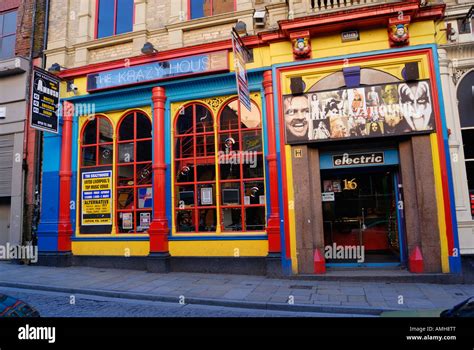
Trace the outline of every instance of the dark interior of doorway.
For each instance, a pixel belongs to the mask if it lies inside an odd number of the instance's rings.
[[[327,263],[335,264],[340,263],[350,263],[362,265],[373,263],[400,263],[400,248],[395,187],[394,177],[397,171],[397,167],[390,167],[378,166],[373,167],[321,170],[321,177],[322,192],[330,194],[325,196],[322,204],[323,212],[325,247],[336,247],[341,251],[341,247],[347,248],[360,246],[364,246],[364,255],[362,263],[358,258],[351,258],[346,254],[342,256],[336,256],[332,259],[326,259]]]

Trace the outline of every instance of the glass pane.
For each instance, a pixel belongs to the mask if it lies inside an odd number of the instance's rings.
[[[138,209],[151,209],[152,207],[152,187],[142,187],[137,189],[137,203]]]
[[[132,143],[122,143],[118,145],[119,151],[119,163],[126,163],[133,162],[134,160],[134,144]]]
[[[474,129],[468,129],[466,130],[462,130],[462,136],[464,151],[465,159],[474,159]]]
[[[0,36],[3,36],[3,27],[4,19],[4,15],[0,15]]]
[[[88,122],[84,129],[83,138],[82,143],[84,144],[82,145],[95,144],[97,143],[97,120],[95,117],[94,119]]]
[[[193,107],[192,105],[180,110],[176,125],[176,130],[178,135],[187,134],[193,133]]]
[[[196,139],[196,157],[214,156],[214,135],[208,135],[206,136],[197,136]]]
[[[176,216],[177,214],[176,224],[176,228],[178,232],[190,232],[195,231],[193,211],[189,210],[178,210]]]
[[[150,211],[139,211],[141,212],[137,212],[136,232],[144,232],[148,231],[149,228],[151,223],[152,217],[152,212]]]
[[[244,195],[244,203],[245,205],[256,204],[265,204],[265,198],[264,185],[263,181],[259,181],[255,182],[251,181],[253,182],[245,182],[244,185],[245,190]]]
[[[234,11],[234,1],[236,0],[213,0],[212,4],[213,6],[213,10],[212,14],[214,15],[226,13]]]
[[[151,164],[138,164],[137,167],[137,173],[136,178],[138,185],[149,184],[153,183],[152,182],[152,168]]]
[[[114,35],[114,14],[115,0],[99,0],[99,8],[97,30],[97,38],[101,38]]]
[[[134,217],[133,212],[122,212],[118,213],[118,227],[119,233],[130,233],[134,232]]]
[[[133,29],[134,2],[135,0],[119,0],[117,3],[117,9],[116,30],[116,34],[131,32]]]
[[[4,59],[11,58],[15,56],[15,47],[16,35],[11,35],[9,36],[3,37],[0,41],[0,59]]]
[[[98,118],[99,120],[99,142],[102,143],[109,142],[113,142],[113,129],[111,124],[107,119],[103,118]]]
[[[134,201],[133,188],[128,188],[124,189],[118,189],[117,192],[117,203],[118,209],[134,209]]]
[[[219,150],[223,152],[236,151],[240,150],[240,141],[239,134],[237,133],[224,133],[219,136]]]
[[[194,206],[195,200],[194,185],[188,185],[184,186],[176,186],[175,195],[176,199],[176,203],[175,203],[177,207],[182,209],[188,207]]]
[[[220,130],[225,130],[238,129],[239,125],[238,120],[238,106],[237,101],[233,101],[226,105],[222,111],[220,118]]]
[[[151,138],[152,136],[152,128],[150,119],[146,116],[142,114],[138,113],[140,114],[137,114],[137,139]]]
[[[176,139],[175,149],[176,149],[175,153],[175,157],[178,158],[193,158],[194,156],[194,138],[191,136],[187,136],[183,137],[180,137]]]
[[[137,160],[138,162],[147,161],[152,161],[152,142],[150,139],[149,141],[145,141],[137,142]]]
[[[239,208],[224,208],[222,211],[222,225],[224,230],[227,231],[242,231],[242,226],[241,209]]]
[[[474,191],[474,161],[469,161],[465,163],[466,165],[466,169],[468,182],[468,186],[470,191]]]
[[[211,181],[215,180],[215,166],[214,159],[205,162],[208,164],[198,164],[197,167],[197,181]]]
[[[241,182],[233,182],[229,183],[221,183],[221,201],[222,205],[240,205],[241,200],[240,183]]]
[[[176,161],[175,163],[176,177],[176,181],[179,182],[194,182],[194,166],[192,163],[188,162],[180,161]]]
[[[202,18],[200,17],[210,16],[211,12],[210,4],[210,0],[190,0],[190,6],[191,16],[190,14],[191,19]]]
[[[196,133],[211,132],[213,132],[213,119],[209,110],[203,106],[201,105],[196,105],[195,120],[196,118]]]
[[[119,140],[130,140],[134,139],[134,116],[135,115],[131,114],[124,118],[120,124],[119,135]]]
[[[247,158],[246,156],[246,160],[243,165],[243,172],[244,178],[263,178],[264,174],[263,156],[261,155],[256,156],[251,154]]]
[[[199,231],[202,232],[215,232],[216,230],[217,220],[216,209],[206,209],[202,210],[199,210]]]
[[[263,207],[251,207],[245,209],[246,223],[246,230],[249,231],[263,231],[265,228],[265,208]]]
[[[262,152],[262,141],[261,130],[253,130],[255,131],[250,131],[242,132],[242,142],[243,150],[245,151]]]
[[[99,148],[99,155],[100,159],[99,160],[99,164],[103,165],[108,164],[112,164],[113,162],[113,145],[111,144],[109,145],[100,145]]]
[[[96,165],[96,147],[94,146],[92,147],[84,147],[82,150],[82,165],[85,166],[92,166]]]
[[[17,11],[13,11],[8,13],[4,14],[3,23],[3,36],[16,33],[17,15]]]
[[[118,186],[132,186],[135,184],[134,181],[134,168],[133,164],[128,166],[122,166],[118,167]]]
[[[241,177],[240,165],[238,164],[231,164],[233,163],[227,164],[223,162],[226,160],[220,161],[222,160],[219,161],[220,165],[220,178],[221,180],[225,180],[240,179]]]
[[[204,184],[203,185],[199,185],[197,186],[198,190],[198,206],[214,206],[216,205],[215,194],[215,185]]]

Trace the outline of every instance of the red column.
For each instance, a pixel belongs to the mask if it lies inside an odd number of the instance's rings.
[[[266,118],[268,134],[268,153],[267,157],[269,172],[269,176],[268,180],[270,184],[270,200],[271,202],[268,222],[267,224],[268,246],[269,253],[277,253],[281,252],[280,232],[280,219],[279,210],[277,158],[276,151],[275,118],[273,101],[274,99],[273,93],[272,76],[272,71],[265,71],[263,83],[266,103]]]
[[[72,150],[72,126],[74,110],[74,105],[66,100],[63,104],[63,121],[61,145],[61,156],[59,176],[60,184],[59,214],[58,233],[58,251],[62,251],[64,252],[71,251],[71,243],[72,227],[70,217],[71,184],[72,172],[71,164]]]
[[[168,235],[169,231],[165,208],[166,204],[166,193],[165,189],[166,181],[166,170],[164,142],[165,136],[165,105],[166,97],[164,87],[155,87],[152,91],[152,97],[154,113],[153,128],[153,148],[154,152],[153,171],[153,182],[154,186],[153,195],[153,206],[154,210],[153,219],[149,229],[150,241],[150,253],[165,253],[169,251],[168,246]]]

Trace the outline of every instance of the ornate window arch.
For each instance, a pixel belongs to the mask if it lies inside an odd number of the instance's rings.
[[[252,112],[242,107],[239,114],[239,103],[237,99],[233,99],[225,104],[221,109],[219,115],[218,134],[219,156],[219,165],[220,211],[222,231],[265,231],[265,181],[262,130],[262,114],[257,105],[252,101]]]
[[[131,111],[122,116],[118,124],[116,142],[117,149],[116,164],[116,221],[118,233],[139,233],[146,232],[150,226],[152,214],[152,126],[150,117],[141,111]]]
[[[175,215],[176,231],[181,232],[216,232],[217,226],[216,185],[215,139],[214,120],[211,110],[203,104],[197,103],[192,103],[182,108],[175,120],[174,150],[175,174]]]

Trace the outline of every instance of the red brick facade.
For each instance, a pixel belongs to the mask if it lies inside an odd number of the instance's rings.
[[[21,0],[2,0],[0,3],[0,12],[2,12],[14,9],[19,7],[21,2]]]

